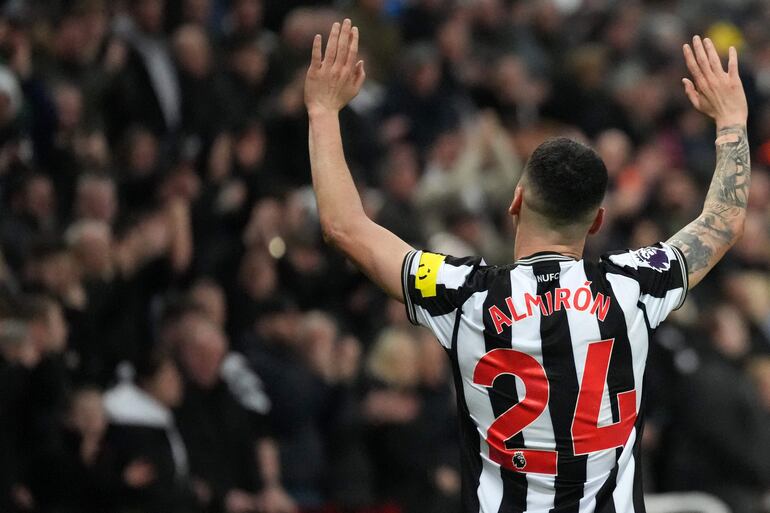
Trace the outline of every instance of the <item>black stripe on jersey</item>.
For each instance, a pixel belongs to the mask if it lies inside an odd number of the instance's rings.
[[[526,509],[527,489],[526,475],[501,467],[500,472],[503,485],[503,491],[502,498],[498,513],[520,513]],[[505,374],[496,379],[493,387],[489,389],[489,396],[494,415],[498,417],[519,402],[516,386],[516,379],[513,375]],[[483,312],[487,312],[491,306],[505,304],[505,299],[512,294],[510,267],[494,268],[494,274],[488,278],[488,292],[483,305]],[[489,315],[483,314],[485,348],[487,352],[501,348],[512,349],[512,326],[504,326],[502,332],[498,334]],[[523,433],[518,433],[506,445],[512,448],[520,448],[524,447]]]
[[[619,469],[617,463],[612,469],[608,477],[596,494],[596,500],[595,513],[616,513],[612,494],[616,486],[617,476]]]
[[[449,353],[455,388],[458,413],[458,425],[460,437],[461,477],[461,498],[464,512],[479,512],[480,506],[477,489],[482,469],[482,462],[479,450],[480,446],[480,436],[470,414],[465,398],[463,387],[463,380],[459,366],[457,339],[462,314],[462,310],[457,310]]]
[[[463,266],[468,266],[474,268],[485,265],[483,259],[479,257],[455,257],[447,255],[445,258],[445,263],[458,267]]]
[[[652,327],[650,323],[646,304],[639,300],[637,302],[637,306],[643,314],[643,317],[647,331],[648,337],[648,341],[652,340],[653,335],[655,330]]]
[[[587,455],[574,456],[571,429],[579,391],[579,385],[566,309],[561,309],[548,316],[541,316],[540,329],[543,364],[552,390],[559,390],[550,394],[548,406],[553,428],[558,456],[553,513],[579,513],[579,500],[583,497],[587,471]],[[535,276],[561,272],[560,263],[551,261],[533,264],[533,272]],[[541,296],[548,292],[552,293],[560,286],[558,279],[537,283],[537,295]]]
[[[634,390],[635,386],[633,371],[633,358],[624,313],[612,288],[611,284],[595,265],[586,262],[584,264],[587,280],[591,281],[591,288],[594,295],[600,292],[612,298],[609,310],[604,322],[599,322],[599,328],[602,339],[615,338],[610,359],[607,377],[607,383],[613,420],[619,422],[619,411],[617,397],[618,393]],[[607,480],[596,495],[596,513],[614,513],[615,509],[612,493],[615,489],[618,470],[617,462],[624,448],[620,447],[616,449],[616,464]]]

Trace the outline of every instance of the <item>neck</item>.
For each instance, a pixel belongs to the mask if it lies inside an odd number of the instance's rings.
[[[530,255],[541,252],[554,252],[571,257],[577,260],[581,259],[584,251],[585,242],[585,238],[570,240],[564,233],[526,223],[519,222],[516,233],[515,242],[514,257],[515,261]]]

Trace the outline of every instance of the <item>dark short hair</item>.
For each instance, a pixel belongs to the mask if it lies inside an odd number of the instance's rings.
[[[555,226],[567,226],[583,222],[589,213],[600,206],[607,188],[608,176],[604,162],[594,150],[585,145],[567,138],[554,138],[544,142],[534,151],[526,165],[525,180],[531,194],[525,197],[528,206],[544,217]]]

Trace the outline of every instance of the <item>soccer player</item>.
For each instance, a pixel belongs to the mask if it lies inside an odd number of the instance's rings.
[[[364,64],[357,58],[359,31],[347,20],[333,25],[323,54],[321,36],[316,36],[304,90],[310,122],[309,143],[313,180],[323,232],[328,242],[336,246],[389,295],[405,303],[409,319],[432,330],[451,358],[461,419],[463,501],[465,513],[556,512],[643,512],[639,443],[641,438],[643,381],[650,336],[664,318],[683,303],[688,289],[698,284],[742,234],[749,190],[750,166],[746,132],[747,104],[739,76],[736,50],[731,47],[726,72],[711,40],[697,37],[683,51],[692,79],[684,79],[685,92],[695,108],[713,118],[717,126],[715,172],[701,215],[666,242],[633,251],[616,251],[594,262],[581,259],[586,238],[601,227],[604,211],[601,207],[608,179],[603,161],[588,147],[567,139],[548,140],[535,150],[514,193],[509,212],[516,226],[513,264],[488,267],[481,258],[460,258],[416,250],[367,218],[345,161],[337,113],[357,94],[365,79]]]

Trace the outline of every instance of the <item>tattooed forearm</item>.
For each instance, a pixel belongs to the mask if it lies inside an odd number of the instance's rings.
[[[706,210],[695,220],[670,239],[669,243],[681,249],[686,257],[690,274],[706,269],[710,269],[734,242],[737,232],[736,226],[744,214],[740,207],[731,207],[724,205],[714,205]]]
[[[670,239],[669,243],[681,249],[688,263],[691,287],[698,283],[735,242],[740,235],[745,217],[748,200],[750,180],[750,155],[745,125],[732,125],[720,129],[717,135],[717,160],[715,172],[709,189],[702,214],[695,220]]]
[[[706,200],[706,207],[712,202],[745,208],[747,206],[750,180],[750,155],[746,131],[746,127],[742,125],[730,125],[719,130],[716,141],[717,151],[717,159],[716,168]]]

